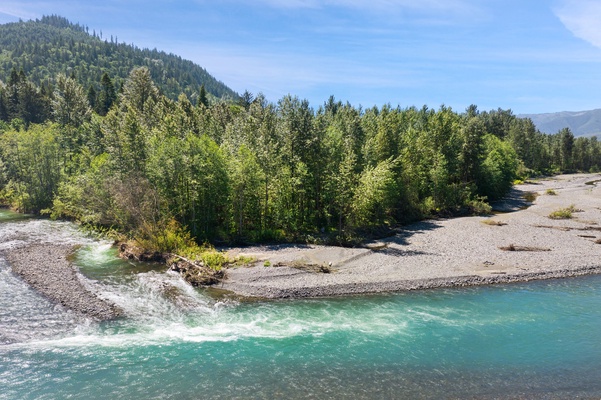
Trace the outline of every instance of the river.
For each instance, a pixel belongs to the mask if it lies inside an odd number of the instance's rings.
[[[196,290],[160,266],[138,264],[119,260],[110,243],[86,236],[69,223],[26,218],[3,210],[0,214],[0,249],[36,241],[81,244],[74,260],[91,288],[126,310],[126,318],[97,324],[48,302],[11,273],[6,261],[0,260],[0,399],[199,399],[328,399],[444,399],[601,398],[601,276],[494,286],[437,290],[344,298],[241,302]]]

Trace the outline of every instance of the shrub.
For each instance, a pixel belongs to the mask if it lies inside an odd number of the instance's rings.
[[[554,191],[556,190],[551,189],[547,189],[546,192],[547,195],[556,195],[558,194]]]
[[[185,256],[197,252],[198,246],[191,237],[189,231],[184,228],[174,219],[161,222],[157,224],[147,223],[143,223],[136,235],[136,241],[139,246],[147,250],[153,251],[175,253]]]
[[[569,208],[562,208],[564,209],[559,209],[554,211],[550,213],[548,217],[552,219],[571,219],[573,211]]]
[[[475,215],[489,215],[492,211],[492,207],[486,201],[486,197],[479,197],[469,201],[467,205],[471,213]]]

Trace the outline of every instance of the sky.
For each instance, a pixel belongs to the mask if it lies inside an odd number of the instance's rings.
[[[404,107],[426,105],[437,110],[443,104],[461,112],[474,103],[480,110],[511,109],[516,114],[601,109],[601,0],[595,0],[224,0],[100,0],[1,0],[0,5],[0,23],[33,19],[52,14],[63,16],[109,38],[144,48],[156,48],[193,61],[237,92],[263,93],[273,103],[289,93],[307,101],[316,109],[332,95],[338,100],[365,108],[387,104]]]

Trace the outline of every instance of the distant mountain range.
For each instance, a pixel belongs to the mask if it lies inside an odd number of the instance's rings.
[[[527,114],[517,115],[521,118],[530,118],[539,130],[544,133],[553,134],[564,128],[568,127],[576,137],[581,136],[599,136],[601,139],[601,109],[594,109],[596,110],[572,112],[563,112],[536,114]]]

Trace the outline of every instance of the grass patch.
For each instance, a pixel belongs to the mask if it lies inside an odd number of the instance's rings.
[[[581,209],[577,209],[574,205],[570,205],[569,207],[556,210],[550,213],[548,217],[552,219],[570,219],[573,217],[573,213],[579,212],[583,212],[582,211]]]
[[[552,219],[569,219],[573,218],[572,211],[567,208],[565,208],[563,209],[556,210],[550,213],[548,217]]]
[[[481,221],[484,224],[492,226],[502,226],[507,225],[507,223],[500,221],[489,219]]]
[[[545,193],[548,195],[552,195],[554,196],[558,194],[554,191],[556,190],[551,189],[547,189]]]

